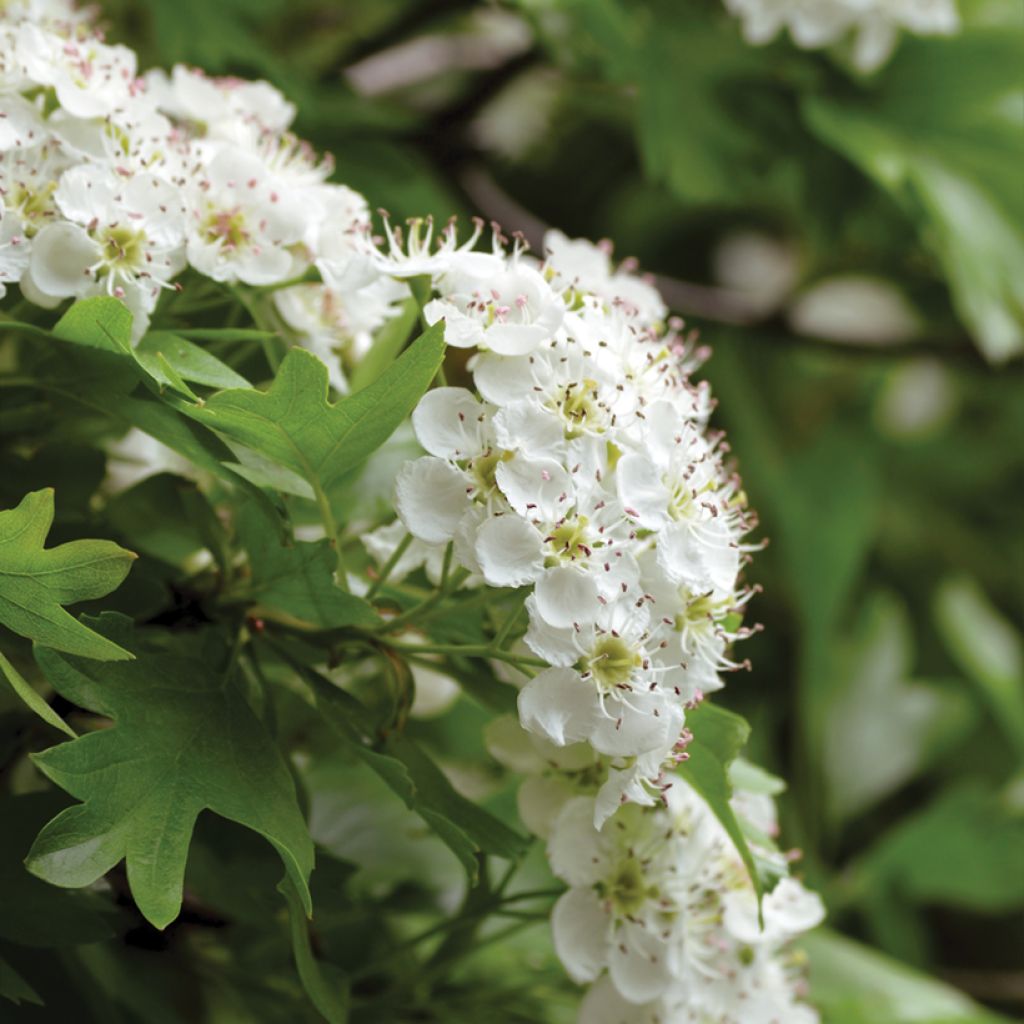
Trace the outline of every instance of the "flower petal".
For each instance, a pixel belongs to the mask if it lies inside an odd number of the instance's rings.
[[[399,474],[396,485],[396,507],[399,515],[409,532],[423,541],[436,544],[451,540],[462,517],[471,505],[466,490],[466,479],[445,461],[429,456],[405,464]]]
[[[578,983],[593,981],[602,972],[607,960],[611,922],[595,892],[590,889],[571,889],[559,898],[552,911],[551,922],[555,950],[570,977]]]
[[[482,426],[487,423],[488,415],[486,409],[466,388],[444,387],[427,391],[412,414],[412,423],[418,439],[423,448],[432,455],[446,459],[463,460],[480,454],[481,448],[480,436]]]
[[[544,621],[555,627],[568,627],[593,621],[600,609],[597,584],[594,578],[583,570],[570,566],[557,566],[545,571],[537,581],[535,592],[537,612]]]
[[[543,567],[543,539],[535,528],[514,514],[491,517],[480,526],[476,540],[476,555],[485,578],[492,586],[518,587],[533,582]]]

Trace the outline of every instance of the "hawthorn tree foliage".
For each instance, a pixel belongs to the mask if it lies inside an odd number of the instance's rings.
[[[0,13],[0,287],[4,288],[0,342],[0,674],[3,678],[0,1004],[13,1019],[157,1021],[579,1020],[585,1024],[844,1024],[887,1013],[893,1020],[998,1021],[964,997],[820,927],[827,908],[804,875],[851,899],[787,841],[775,805],[786,784],[750,759],[751,725],[716,692],[750,663],[736,646],[760,633],[750,565],[764,545],[739,470],[753,459],[755,479],[781,466],[772,436],[758,429],[758,396],[726,388],[746,451],[729,448],[703,367],[709,353],[650,278],[600,245],[548,230],[535,248],[494,224],[373,218],[366,198],[336,178],[334,161],[292,132],[297,107],[268,80],[215,75],[182,64],[151,70],[68,0],[31,0]],[[968,228],[948,220],[950,195],[985,219],[988,202],[845,100],[805,98],[804,123],[918,215],[966,325],[993,360],[1019,349],[1019,311],[1013,285],[976,289]],[[785,29],[800,47],[830,47],[860,75],[890,58],[902,31],[949,36],[961,25],[951,5],[919,19],[911,5],[837,3],[815,24],[796,6],[728,3],[707,24],[753,65],[757,45]],[[814,455],[779,471],[784,543],[809,582],[797,599],[809,636],[804,672],[828,664],[824,645],[861,552],[833,554],[816,531],[823,517],[861,531],[870,485],[852,503],[828,490]],[[1014,636],[968,582],[948,582],[935,606],[952,648],[1018,742],[1021,718]],[[659,23],[606,1],[513,15],[538,46],[569,54],[574,18],[589,17],[600,76],[632,84]],[[863,713],[851,688],[805,742],[838,750],[812,829],[889,791],[851,751],[840,728]],[[999,809],[953,792],[874,857],[864,876],[942,890],[942,870],[909,876],[901,851],[970,805],[982,831]],[[704,188],[658,128],[666,112],[641,88],[638,140],[651,176],[675,189]],[[902,663],[892,670],[891,744],[939,725],[938,696],[921,715]],[[898,614],[878,596],[863,645],[903,649]],[[997,228],[999,276],[1014,263],[1016,238]],[[880,691],[884,676],[869,659],[862,688]],[[609,33],[626,41],[610,61],[599,46]],[[708,157],[721,152],[697,130],[691,145]]]

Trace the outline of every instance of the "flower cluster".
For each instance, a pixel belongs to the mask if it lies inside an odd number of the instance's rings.
[[[696,360],[650,284],[613,266],[605,249],[552,234],[542,264],[496,237],[490,252],[471,251],[447,230],[431,265],[417,227],[406,252],[391,231],[391,272],[431,273],[436,297],[423,308],[427,321],[443,320],[448,345],[472,350],[470,365],[475,389],[443,387],[429,391],[413,414],[414,430],[427,455],[404,466],[397,480],[397,510],[407,530],[429,550],[451,545],[456,562],[492,587],[523,588],[529,621],[524,644],[549,667],[528,681],[518,697],[522,725],[559,746],[583,741],[601,754],[647,766],[652,787],[680,744],[686,706],[721,686],[720,673],[738,667],[728,656],[729,643],[750,631],[739,624],[741,608],[752,592],[736,582],[748,548],[743,538],[753,524],[738,479],[726,465],[723,439],[708,432],[709,390],[689,380]],[[616,805],[601,801],[604,816]]]
[[[732,809],[749,834],[760,838],[753,848],[766,869],[782,878],[761,904],[762,925],[752,881],[727,833],[705,802],[685,785],[664,786],[656,801],[632,801],[608,815],[598,808],[616,774],[613,761],[581,743],[561,748],[526,732],[515,719],[506,717],[494,720],[487,730],[488,748],[499,761],[526,777],[519,790],[519,813],[529,828],[547,841],[551,869],[570,887],[554,907],[552,922],[556,950],[573,980],[592,984],[580,1007],[579,1024],[813,1024],[819,1019],[805,1002],[801,957],[790,948],[791,940],[821,922],[824,912],[820,899],[787,874],[787,858],[771,844],[778,828],[772,793],[778,791],[778,783],[742,762],[733,778]]]
[[[396,503],[401,522],[414,539],[393,569],[403,573],[422,563],[435,579],[445,551],[476,582],[521,592],[529,621],[519,649],[544,669],[526,679],[518,697],[519,719],[493,723],[489,738],[495,756],[526,776],[519,794],[521,818],[548,843],[552,870],[571,887],[553,914],[556,948],[574,980],[597,983],[582,1007],[582,1021],[814,1021],[814,1011],[797,1003],[798,980],[781,951],[789,938],[820,920],[820,902],[789,878],[768,898],[766,930],[760,931],[752,882],[732,843],[707,806],[674,774],[690,740],[685,715],[734,668],[730,645],[752,632],[740,622],[752,590],[739,582],[754,521],[722,438],[708,429],[711,395],[690,377],[701,356],[666,311],[657,290],[628,266],[614,267],[608,248],[549,233],[542,261],[495,233],[489,251],[474,249],[483,225],[461,246],[451,226],[435,241],[431,224],[413,223],[408,239],[390,227],[382,271],[429,279],[432,296],[422,309],[427,322],[443,322],[448,345],[466,350],[473,387],[438,387],[427,393],[412,416],[415,433],[426,453],[398,473]],[[368,538],[370,550],[383,561],[403,535],[393,523]]]
[[[809,0],[724,0],[728,9],[742,19],[744,34],[751,44],[762,44],[771,40],[782,30],[788,30],[794,42],[802,48],[815,49],[829,46],[849,36],[853,36],[853,62],[864,72],[872,71],[884,64],[894,50],[900,29],[921,35],[951,34],[958,30],[959,20],[955,0]]]
[[[374,272],[366,201],[347,187],[326,182],[332,166],[288,131],[296,110],[268,83],[214,78],[178,65],[170,75],[158,70],[140,76],[132,50],[108,44],[70,0],[17,0],[5,5],[0,24],[0,95],[5,115],[0,125],[0,284],[17,282],[25,299],[49,308],[66,299],[106,293],[122,299],[133,313],[136,333],[141,336],[160,296],[187,267],[223,286],[272,287],[278,312],[300,340],[335,365],[335,384],[344,385],[331,351],[344,346],[364,347],[407,289]],[[322,281],[279,287],[309,272]]]
[[[133,51],[108,43],[68,0],[10,0],[0,19],[0,285],[16,283],[24,300],[49,309],[69,299],[108,293],[127,304],[140,338],[163,295],[261,303],[288,335],[325,357],[337,388],[345,388],[339,352],[352,362],[405,300],[416,295],[428,324],[442,323],[447,346],[463,351],[468,387],[441,386],[426,392],[411,420],[424,455],[403,465],[396,482],[397,520],[366,536],[367,549],[397,577],[421,566],[432,581],[449,586],[453,564],[466,582],[519,593],[528,617],[521,652],[500,651],[522,670],[518,721],[496,723],[490,740],[525,776],[519,803],[526,825],[548,840],[552,870],[570,886],[553,913],[556,947],[573,979],[595,983],[583,1006],[583,1020],[767,1024],[816,1019],[795,997],[799,986],[782,950],[789,938],[821,918],[820,903],[788,878],[767,898],[761,930],[752,883],[729,838],[701,798],[673,779],[690,741],[686,715],[736,667],[730,646],[753,631],[741,621],[752,590],[740,582],[754,520],[722,437],[707,427],[713,405],[707,385],[691,378],[703,355],[666,309],[656,288],[628,264],[614,265],[609,248],[549,233],[541,260],[493,230],[490,246],[481,250],[482,224],[461,244],[452,225],[437,233],[429,221],[414,221],[405,232],[386,222],[382,244],[372,238],[364,198],[329,179],[332,165],[289,132],[295,109],[268,83],[214,78],[183,67],[139,75]],[[765,832],[774,826],[773,812],[753,801]]]

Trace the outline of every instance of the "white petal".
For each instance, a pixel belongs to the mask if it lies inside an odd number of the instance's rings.
[[[603,976],[589,989],[580,1006],[576,1024],[666,1024],[666,1019],[660,1011],[660,1003],[649,1006],[638,1006],[625,1000],[617,991],[609,976]],[[796,1024],[787,1020],[786,1024]]]
[[[443,319],[445,324],[444,331],[445,342],[450,346],[460,348],[473,348],[482,342],[484,331],[483,327],[479,321],[464,314],[453,304],[444,300],[433,300],[425,305],[423,312],[425,321],[431,325]]]
[[[734,538],[720,518],[694,524],[682,522],[672,524],[660,533],[657,543],[658,563],[669,579],[684,584],[694,593],[713,589],[716,597],[724,597],[733,591],[740,568],[740,551]]]
[[[550,835],[555,821],[567,803],[575,794],[569,782],[561,776],[542,775],[529,777],[524,780],[517,791],[517,809],[524,826],[533,834],[546,840]]]
[[[476,545],[476,555],[486,580],[493,586],[517,587],[533,582],[543,567],[543,539],[537,530],[518,516],[511,513],[492,517],[482,524],[477,534]]]
[[[527,600],[526,605],[529,616],[529,626],[524,640],[533,652],[556,667],[570,667],[580,658],[580,649],[574,641],[575,632],[572,627],[564,628],[556,628],[544,621],[537,611],[535,598],[532,594]]]
[[[597,692],[593,683],[582,679],[579,673],[570,668],[554,668],[545,670],[529,681],[519,694],[518,705],[520,720],[524,728],[541,736],[560,746],[589,739],[602,713],[599,705]]]
[[[480,354],[473,367],[474,381],[479,392],[487,400],[499,406],[519,401],[533,394],[536,382],[530,360],[525,357],[509,358],[486,352]]]
[[[488,751],[500,764],[513,771],[524,774],[538,773],[543,770],[545,762],[532,742],[531,736],[521,726],[516,716],[507,713],[494,719],[484,728],[484,740]]]
[[[543,326],[536,324],[495,324],[483,331],[483,342],[494,352],[501,355],[512,356],[526,355],[536,349],[551,336],[551,332]]]
[[[606,840],[593,826],[593,799],[588,797],[575,797],[566,804],[554,823],[547,848],[549,863],[554,874],[571,886],[578,887],[592,886],[606,877],[609,870],[609,862],[605,848]]]
[[[520,450],[533,455],[557,457],[565,448],[565,437],[562,422],[556,413],[530,400],[515,402],[503,407],[496,413],[493,426],[496,440],[503,448],[513,451]]]
[[[552,910],[551,923],[555,950],[570,977],[577,983],[593,981],[600,974],[607,962],[609,940],[610,920],[595,892],[590,889],[571,889],[560,897]]]
[[[532,519],[542,519],[549,522],[562,518],[565,514],[571,491],[570,475],[553,459],[541,458],[529,459],[518,455],[509,461],[501,461],[496,468],[495,477],[499,487],[515,511],[522,516]]]
[[[595,715],[588,738],[596,750],[611,756],[635,756],[657,749],[670,747],[682,729],[683,715],[677,705],[662,693],[633,693],[628,694],[626,700],[605,699],[605,715]]]
[[[538,613],[548,624],[558,627],[568,627],[593,621],[600,610],[597,585],[593,577],[582,570],[571,566],[557,566],[545,571],[537,581],[535,591]]]
[[[621,995],[630,1002],[644,1004],[656,999],[666,991],[672,979],[669,963],[669,951],[659,938],[639,924],[623,922],[611,945],[609,971],[613,983]]]
[[[670,496],[653,461],[645,455],[627,454],[620,459],[616,467],[616,482],[620,499],[629,516],[648,529],[657,529],[667,521]]]
[[[756,897],[752,890],[733,891],[724,895],[725,911],[723,920],[726,928],[737,940],[750,944],[785,941],[817,926],[824,920],[825,912],[820,896],[804,888],[798,880],[784,877],[764,899],[763,905],[765,928],[761,930],[758,919]]]
[[[482,426],[486,424],[488,416],[484,406],[465,388],[443,387],[427,391],[412,414],[412,423],[419,442],[427,452],[441,458],[462,460],[481,454],[480,436]]]
[[[428,456],[405,464],[399,474],[396,484],[396,506],[398,513],[409,532],[423,541],[436,544],[451,540],[462,517],[470,506],[466,480],[458,471],[442,460]]]
[[[31,275],[34,285],[45,295],[62,298],[83,295],[94,286],[94,279],[86,271],[102,257],[100,248],[81,227],[64,221],[46,226],[34,239],[32,249]]]

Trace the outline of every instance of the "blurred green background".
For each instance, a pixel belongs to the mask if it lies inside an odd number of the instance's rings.
[[[803,850],[805,875],[826,895],[832,927],[1012,1018],[1024,1013],[1024,538],[1024,368],[1019,357],[1024,319],[1024,7],[1016,0],[963,2],[964,32],[953,39],[905,39],[888,67],[872,79],[857,78],[839,55],[801,53],[785,41],[752,50],[716,0],[533,0],[501,5],[443,0],[120,0],[105,6],[112,36],[138,48],[144,66],[182,61],[217,72],[268,78],[298,105],[297,132],[336,156],[338,177],[396,216],[482,214],[539,242],[545,227],[607,239],[659,277],[669,300],[714,351],[706,370],[768,544],[749,572],[764,587],[751,612],[767,629],[743,646],[754,671],[734,677],[722,698],[754,724],[752,756],[790,780],[782,805],[785,841]],[[832,944],[815,957],[814,992],[834,1024],[987,1021],[983,1011],[888,964]]]

